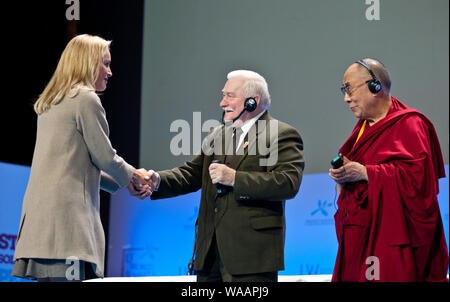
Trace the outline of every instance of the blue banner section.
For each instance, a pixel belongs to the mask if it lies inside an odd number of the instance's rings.
[[[194,226],[198,211],[200,196],[200,191],[186,195],[168,199],[155,201],[148,200],[142,201],[130,198],[126,190],[122,190],[112,197],[111,206],[108,271],[110,276],[163,276],[182,275],[187,273],[187,266],[191,257],[194,239]],[[285,256],[285,271],[279,272],[282,275],[332,274],[337,250],[337,242],[334,224],[334,214],[337,208],[336,202],[335,183],[328,177],[328,173],[304,175],[300,191],[295,198],[286,202],[286,220],[287,226]],[[440,193],[438,197],[446,235],[447,245],[449,236],[449,198],[448,165],[446,165],[446,178],[440,180]]]
[[[8,164],[0,162],[0,235],[0,282],[11,281],[25,281],[24,279],[12,277],[10,275],[14,262],[13,258],[14,256],[15,244],[20,221],[22,207],[22,203],[29,177],[31,167]]]
[[[194,239],[194,226],[197,216],[200,197],[200,191],[179,197],[155,201],[148,200],[142,201],[130,197],[125,189],[112,196],[111,203],[110,226],[108,249],[108,276],[170,276],[187,274],[187,266],[191,257]],[[332,274],[337,248],[333,216],[336,210],[335,183],[325,174],[304,175],[300,191],[295,198],[286,202],[286,220],[287,224],[285,258],[286,269],[279,274],[287,275]],[[24,281],[10,276],[13,265],[13,259],[16,237],[19,225],[23,198],[30,173],[29,167],[0,163],[0,281]],[[446,165],[446,178],[440,180],[440,188],[439,201],[447,242],[449,242],[449,196],[448,165]]]

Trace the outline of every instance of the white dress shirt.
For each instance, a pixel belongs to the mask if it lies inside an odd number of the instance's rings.
[[[251,119],[247,121],[241,126],[242,134],[240,138],[238,143],[236,145],[236,153],[245,138],[246,135],[250,129],[255,123],[264,113],[267,110],[264,110],[256,116]]]

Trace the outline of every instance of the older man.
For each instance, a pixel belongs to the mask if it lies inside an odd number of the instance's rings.
[[[222,91],[223,95],[220,105],[224,112],[223,118],[227,126],[222,125],[212,131],[210,137],[220,134],[219,139],[209,140],[212,154],[202,153],[180,167],[152,174],[152,179],[158,184],[157,191],[153,192],[151,199],[167,198],[196,191],[202,189],[198,220],[196,255],[194,267],[199,281],[213,282],[222,281],[277,281],[278,271],[284,269],[285,213],[285,200],[293,198],[299,190],[304,166],[303,153],[303,143],[297,131],[292,127],[271,117],[267,110],[270,105],[270,96],[265,79],[256,72],[240,70],[228,73],[228,79]],[[233,139],[228,139],[227,132]],[[232,146],[231,152],[226,151]]]
[[[352,133],[340,150],[344,157],[344,165],[340,168],[330,170],[330,175],[339,185],[340,193],[335,221],[339,246],[332,281],[445,281],[448,264],[448,253],[437,198],[439,190],[438,179],[445,176],[442,156],[438,139],[433,125],[423,114],[407,106],[390,95],[391,82],[388,71],[382,63],[376,60],[367,58],[351,65],[344,74],[342,90],[345,101],[354,114],[359,119]]]

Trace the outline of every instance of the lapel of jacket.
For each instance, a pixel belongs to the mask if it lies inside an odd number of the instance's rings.
[[[244,159],[247,157],[249,150],[253,150],[254,154],[256,155],[257,140],[264,131],[266,127],[267,123],[271,118],[267,110],[254,124],[246,135],[244,139],[237,152],[237,155],[230,156],[229,161],[228,159],[229,164],[228,166],[233,169],[237,170]],[[259,123],[259,121],[266,121],[263,123]]]

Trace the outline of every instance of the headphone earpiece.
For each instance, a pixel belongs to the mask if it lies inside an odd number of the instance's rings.
[[[244,105],[244,109],[249,112],[253,112],[257,107],[257,105],[256,100],[252,97],[250,97],[246,99]]]
[[[375,79],[368,82],[368,87],[370,92],[371,91],[373,93],[378,93],[382,88],[381,84],[379,80]]]
[[[372,78],[372,80],[368,81],[368,87],[369,91],[375,94],[381,91],[382,90],[382,86],[380,81],[378,80],[373,72],[369,66],[362,60],[357,60],[359,61],[355,62],[361,65],[367,69]]]
[[[256,100],[252,97],[247,97],[249,98],[246,98],[244,103],[244,107],[240,114],[235,118],[234,118],[232,122],[236,122],[236,120],[238,120],[245,111],[252,112],[257,108],[257,104]],[[224,110],[222,117],[222,123],[225,124],[225,123],[223,119],[225,112]]]

